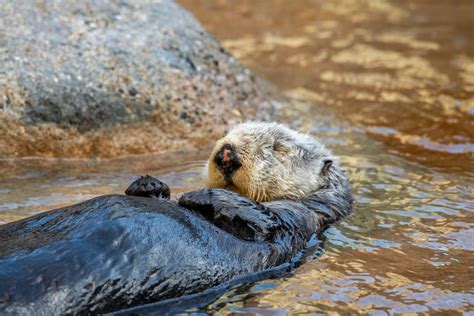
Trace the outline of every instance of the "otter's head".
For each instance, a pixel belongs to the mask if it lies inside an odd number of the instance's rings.
[[[312,137],[295,131],[276,123],[251,122],[238,125],[223,138],[217,141],[203,172],[203,181],[208,188],[225,188],[258,201],[266,201],[286,198],[301,199],[325,185],[325,175],[333,163],[333,159],[330,153]]]

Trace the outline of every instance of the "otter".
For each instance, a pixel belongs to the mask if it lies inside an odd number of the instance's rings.
[[[0,226],[0,314],[99,314],[126,309],[121,314],[164,313],[175,304],[216,298],[232,285],[272,276],[277,276],[302,258],[299,254],[314,234],[320,234],[327,226],[352,213],[352,198],[348,180],[332,155],[311,137],[291,130],[279,124],[247,123],[239,126],[218,142],[210,158],[206,180],[210,188],[185,193],[176,201],[170,201],[170,189],[165,183],[148,176],[142,177],[131,184],[124,195],[101,196],[78,204],[40,214],[15,222]],[[234,192],[222,188],[231,188]]]
[[[344,172],[335,158],[328,149],[311,136],[298,132],[278,123],[248,122],[236,126],[224,137],[217,142],[203,171],[203,183],[208,188],[217,188],[228,189],[258,202],[262,202],[285,199],[300,200],[310,196],[319,190],[326,187],[333,181],[344,176]]]

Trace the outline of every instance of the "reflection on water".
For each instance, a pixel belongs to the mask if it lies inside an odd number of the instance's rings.
[[[321,138],[340,155],[351,176],[356,200],[354,215],[326,232],[325,251],[315,260],[309,259],[287,279],[260,282],[249,289],[232,291],[207,308],[210,312],[228,313],[237,312],[271,314],[288,314],[326,311],[381,314],[467,311],[474,310],[474,138],[474,2],[354,0],[330,1],[307,0],[239,1],[210,0],[205,3],[181,0],[209,30],[222,40],[224,46],[258,74],[285,90],[290,97],[311,102],[319,107],[306,107],[301,102],[287,118],[299,117],[298,123]],[[367,136],[383,143],[368,141]]]
[[[312,125],[310,131],[323,139],[341,158],[343,164],[349,172],[356,201],[354,214],[325,232],[324,250],[316,259],[312,258],[313,251],[309,251],[307,261],[295,270],[291,276],[284,279],[262,281],[242,293],[239,289],[232,291],[207,308],[207,312],[230,313],[295,314],[333,311],[337,313],[364,313],[383,314],[461,311],[472,310],[474,306],[474,209],[472,175],[449,174],[405,159],[391,153],[390,148],[368,140],[362,130],[340,122],[332,115],[323,110],[310,109],[305,117],[318,117],[322,123]]]
[[[356,201],[354,214],[325,232],[325,242],[309,249],[304,263],[286,278],[264,281],[233,289],[209,306],[193,310],[218,314],[235,313],[285,314],[326,312],[376,314],[474,311],[474,210],[473,123],[474,63],[472,35],[473,4],[469,1],[457,1],[455,6],[436,1],[402,2],[349,0],[341,1],[272,1],[227,1],[213,0],[204,4],[185,1],[204,24],[224,40],[224,44],[256,72],[283,88],[292,99],[292,107],[282,109],[283,117],[320,138],[339,156],[350,175]],[[100,162],[93,161],[15,160],[0,162],[0,222],[7,222],[46,210],[81,201],[100,194],[121,193],[137,175],[148,174],[158,177],[169,184],[175,197],[182,192],[197,189],[199,185],[199,163],[190,161],[205,160],[208,150],[198,152],[143,156]]]
[[[3,176],[0,179],[0,224],[19,219],[30,215],[79,202],[99,195],[110,194],[123,194],[128,185],[140,175],[148,174],[157,176],[171,187],[173,199],[183,192],[199,189],[200,180],[200,169],[208,155],[209,150],[200,150],[202,151],[137,156],[109,161],[72,160],[38,159],[24,159],[0,160],[0,171]]]
[[[471,161],[470,168],[474,170],[474,20],[474,3],[469,0],[452,2],[446,1],[411,1],[361,0],[326,1],[313,0],[233,1],[213,0],[206,3],[182,0],[183,4],[190,9],[207,28],[223,41],[223,45],[257,73],[285,90],[303,92],[319,105],[328,107],[389,146],[393,152],[428,165],[462,171],[466,161]]]
[[[305,263],[299,266],[288,278],[267,280],[232,290],[212,304],[199,310],[203,312],[224,314],[233,312],[272,314],[289,314],[325,311],[362,313],[380,311],[396,313],[470,310],[474,308],[474,209],[472,176],[446,173],[405,159],[391,153],[388,146],[369,140],[362,129],[354,127],[322,109],[313,108],[309,103],[294,101],[295,108],[285,114],[309,118],[318,117],[318,123],[312,125],[310,119],[298,123],[306,130],[323,139],[340,157],[350,176],[356,201],[354,214],[325,232],[325,242],[308,250]],[[137,175],[147,173],[158,177],[170,185],[174,199],[179,193],[199,188],[199,163],[189,161],[206,159],[207,149],[200,152],[143,156],[103,162],[26,160],[3,162],[3,173],[10,172],[0,180],[0,220],[5,222],[17,219],[46,210],[81,201],[100,194],[121,193]]]

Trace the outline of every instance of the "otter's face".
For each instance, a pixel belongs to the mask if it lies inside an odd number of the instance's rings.
[[[234,139],[228,135],[217,142],[208,160],[204,174],[203,180],[208,188],[221,188],[228,189],[246,196],[246,190],[242,190],[243,186],[240,185],[243,179],[247,177],[246,172],[252,168],[251,165],[250,152],[246,149],[245,142],[241,139]]]
[[[329,171],[333,162],[333,157],[323,146],[310,136],[297,132],[277,123],[268,123],[250,122],[238,125],[223,138],[217,142],[206,165],[203,176],[203,181],[208,188],[224,188],[260,202],[285,198],[298,199],[308,196],[326,185]]]
[[[256,129],[244,124],[242,128],[236,128],[223,138],[217,142],[210,156],[203,174],[203,180],[208,188],[224,188],[235,192],[258,201],[266,201],[277,197],[282,197],[281,178],[282,174],[289,173],[284,177],[289,177],[293,158],[296,154],[295,149],[290,146],[284,136],[262,130],[261,126]]]

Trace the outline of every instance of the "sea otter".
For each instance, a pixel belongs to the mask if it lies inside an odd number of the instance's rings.
[[[293,130],[281,124],[260,122],[248,122],[236,126],[225,136],[217,141],[203,170],[202,180],[207,189],[184,194],[178,201],[179,205],[201,213],[208,221],[239,238],[251,241],[259,241],[270,240],[274,237],[271,229],[262,229],[265,224],[261,221],[266,215],[264,209],[276,210],[283,205],[285,209],[291,205],[295,210],[302,206],[329,215],[324,221],[331,222],[352,212],[352,198],[350,184],[343,170],[331,152],[311,136]],[[127,189],[126,194],[156,198],[163,196],[169,197],[169,188],[159,180],[146,176],[137,180]],[[244,214],[240,204],[255,205],[252,212],[246,209]]]
[[[157,303],[125,311],[121,314],[169,313],[171,304],[181,305],[187,301],[195,305],[197,300],[207,300],[215,298],[229,287],[242,282],[252,282],[260,278],[279,275],[305,246],[312,236],[320,233],[330,224],[351,213],[352,199],[348,180],[331,155],[310,137],[293,131],[277,124],[249,123],[238,126],[218,143],[209,163],[208,180],[215,177],[217,181],[207,184],[215,188],[189,192],[182,195],[178,201],[170,201],[170,189],[165,183],[148,176],[138,179],[127,190],[128,196],[118,195],[102,196],[74,205],[40,214],[15,222],[0,226],[0,314],[100,314],[151,303]],[[297,176],[299,180],[292,185],[289,180]],[[230,187],[238,193],[216,187]],[[259,200],[272,200],[260,203],[249,196]],[[286,173],[282,168],[286,165],[289,169]],[[240,133],[242,140],[235,138]],[[266,179],[271,183],[261,183]]]
[[[224,137],[217,142],[203,171],[203,182],[207,188],[224,188],[260,202],[287,199],[299,200],[312,195],[317,191],[326,187],[333,181],[345,175],[332,153],[311,136],[298,132],[278,123],[250,122],[238,125],[234,128]]]

